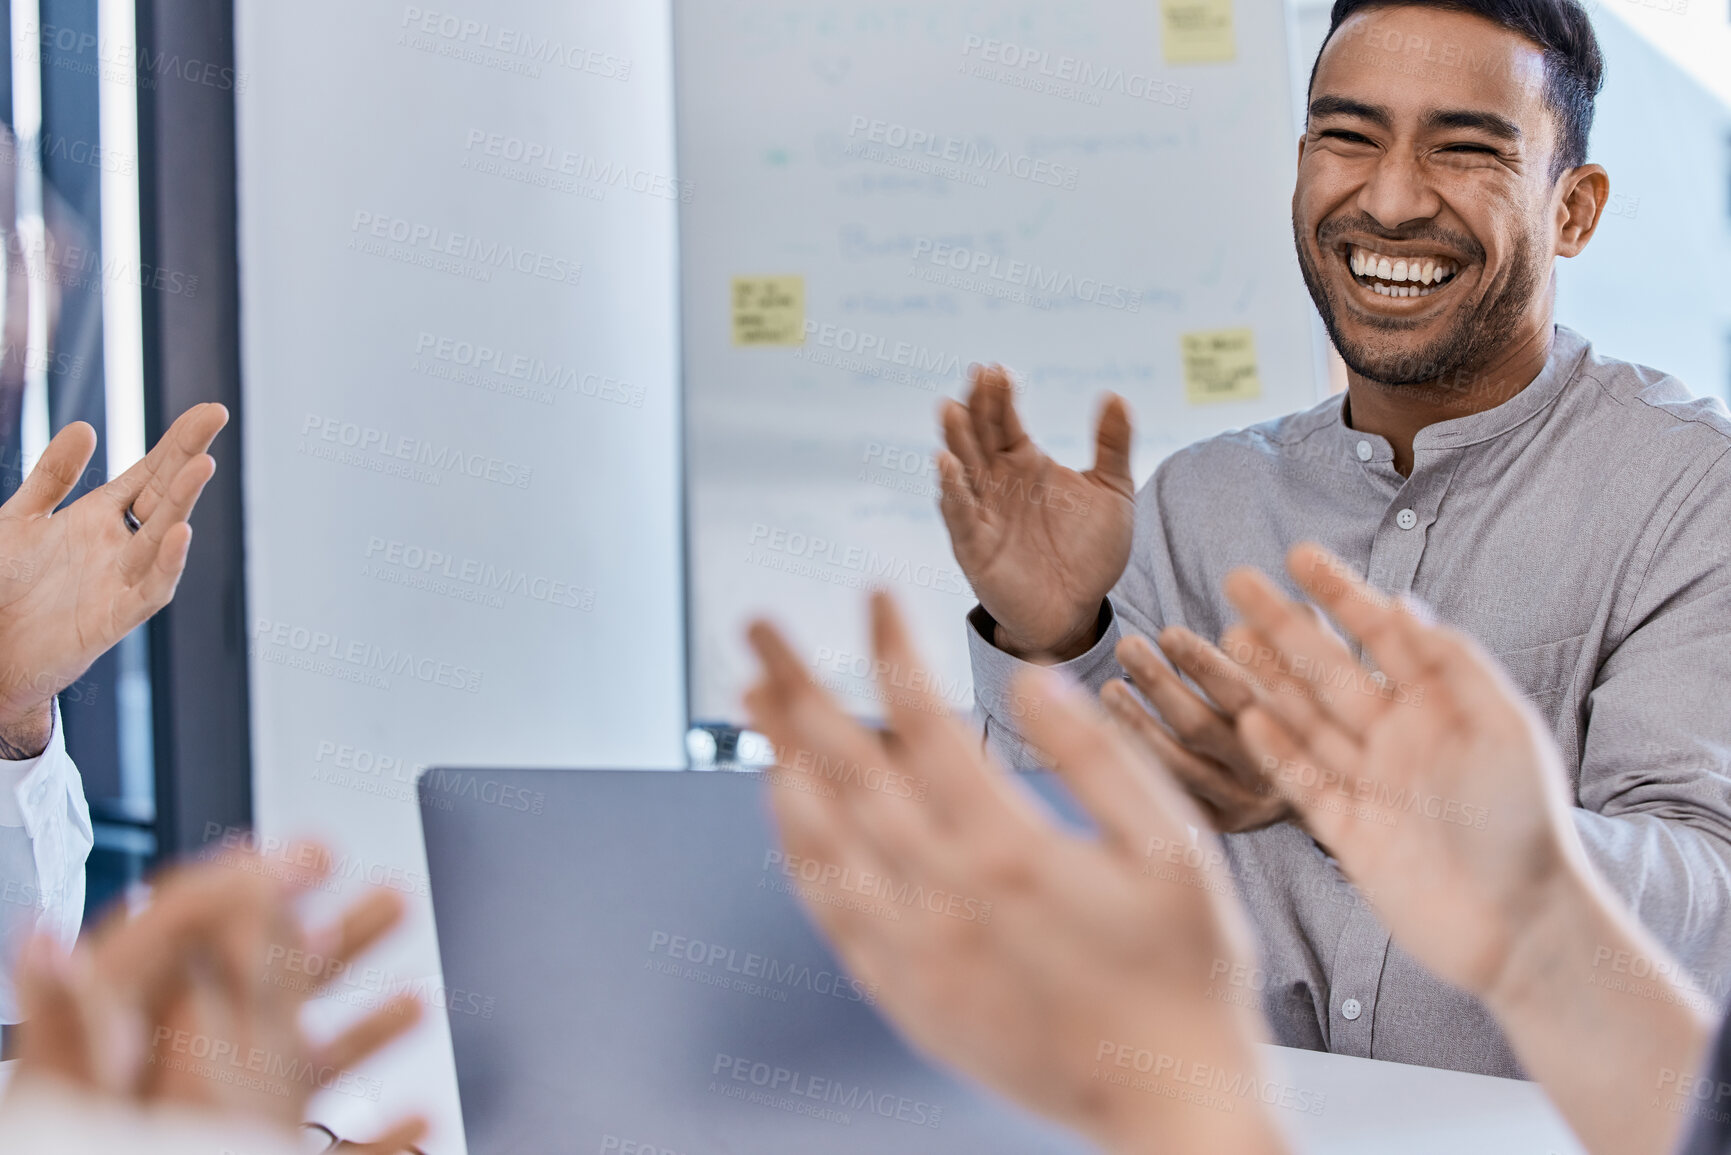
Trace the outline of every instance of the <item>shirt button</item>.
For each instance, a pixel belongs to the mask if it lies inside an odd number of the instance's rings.
[[[1341,1012],[1344,1018],[1350,1021],[1358,1019],[1363,1010],[1359,1001],[1350,997],[1341,1004]]]
[[[1396,518],[1397,525],[1404,530],[1409,530],[1415,527],[1418,519],[1416,513],[1411,508],[1400,510]]]
[[[1374,451],[1370,442],[1360,439],[1357,444],[1356,449],[1357,455],[1360,461],[1369,461],[1373,455]]]

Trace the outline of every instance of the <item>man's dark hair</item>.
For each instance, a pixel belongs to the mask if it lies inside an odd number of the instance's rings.
[[[1558,121],[1559,137],[1551,168],[1551,179],[1585,162],[1595,99],[1603,84],[1603,58],[1590,18],[1578,0],[1335,0],[1324,48],[1337,29],[1352,15],[1367,9],[1389,7],[1426,7],[1474,14],[1530,40],[1543,50],[1546,67],[1546,101]],[[1314,86],[1316,67],[1314,63],[1309,83]]]

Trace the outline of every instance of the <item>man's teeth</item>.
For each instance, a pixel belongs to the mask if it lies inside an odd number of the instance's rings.
[[[1458,271],[1454,262],[1445,258],[1415,257],[1394,258],[1354,247],[1348,260],[1352,271],[1358,277],[1376,279],[1367,286],[1381,295],[1396,297],[1428,296]]]

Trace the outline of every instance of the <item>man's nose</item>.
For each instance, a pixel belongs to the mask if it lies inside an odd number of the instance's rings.
[[[1410,222],[1431,219],[1440,209],[1440,198],[1428,181],[1417,159],[1403,149],[1389,149],[1377,164],[1360,192],[1358,200],[1361,209],[1386,229],[1395,230]]]

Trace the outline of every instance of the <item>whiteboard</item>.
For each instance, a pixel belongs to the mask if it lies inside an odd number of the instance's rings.
[[[1071,0],[1048,3],[811,3],[807,0],[704,0],[675,4],[682,322],[686,429],[690,701],[695,722],[740,722],[740,696],[756,669],[742,636],[749,618],[766,614],[783,626],[819,677],[859,716],[878,716],[864,625],[865,589],[888,587],[910,616],[940,693],[958,712],[971,706],[964,616],[974,603],[936,509],[937,404],[963,392],[969,362],[1001,361],[1019,378],[1023,416],[1038,443],[1068,466],[1091,465],[1093,426],[1104,390],[1123,393],[1136,416],[1138,482],[1169,452],[1196,439],[1311,405],[1319,396],[1317,329],[1293,252],[1289,208],[1296,152],[1287,6],[1278,0],[1164,0],[1229,16],[1228,59],[1175,63],[1195,46],[1162,35],[1174,15],[1157,0]],[[1256,388],[1192,397],[1182,352],[1184,337],[1250,328]]]

